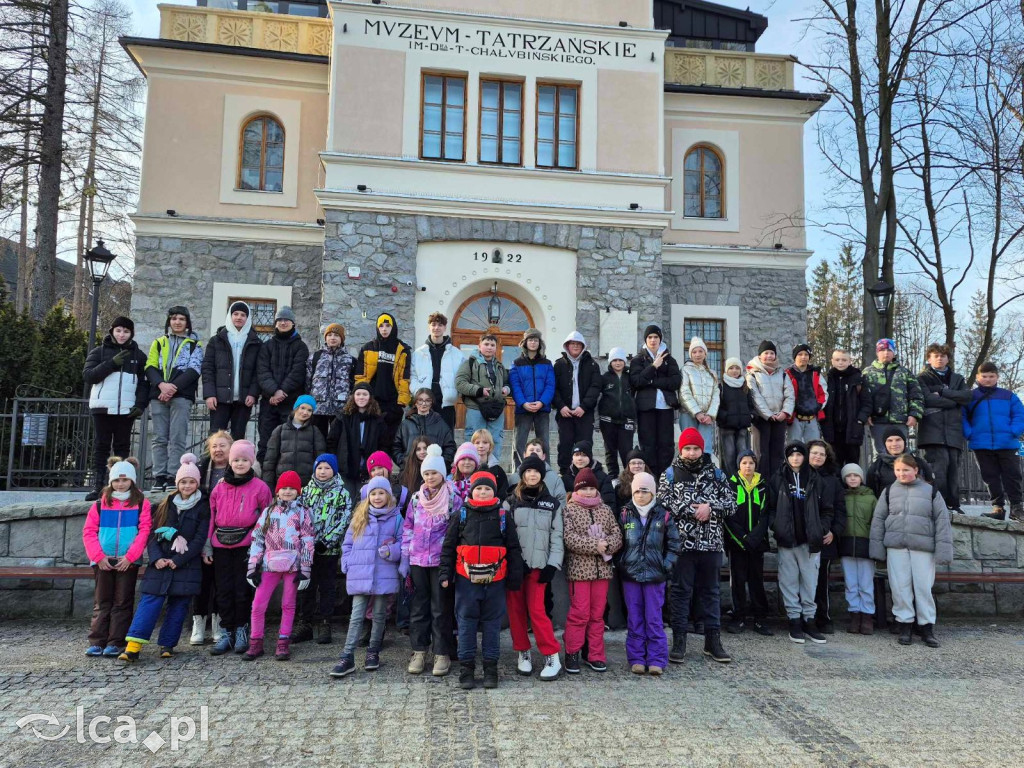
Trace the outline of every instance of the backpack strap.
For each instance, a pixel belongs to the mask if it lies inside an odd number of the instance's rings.
[[[313,355],[312,364],[312,369],[314,374],[315,374],[319,359],[320,359],[323,353],[322,349],[315,351]]]

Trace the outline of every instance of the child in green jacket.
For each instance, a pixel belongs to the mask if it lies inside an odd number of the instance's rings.
[[[840,540],[839,549],[844,576],[850,622],[847,631],[852,634],[872,635],[875,609],[873,579],[875,570],[874,561],[869,558],[870,533],[873,515],[877,500],[873,492],[865,485],[866,479],[864,471],[859,465],[850,463],[842,467],[841,473],[845,487],[845,498],[847,513],[846,529]]]

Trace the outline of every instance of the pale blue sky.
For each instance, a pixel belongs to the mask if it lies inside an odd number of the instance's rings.
[[[815,41],[805,33],[805,24],[797,19],[805,17],[809,0],[749,0],[749,10],[766,15],[769,22],[768,28],[758,43],[757,51],[767,53],[791,54],[802,60],[811,61],[815,58]],[[805,129],[805,168],[807,217],[812,221],[822,216],[821,205],[827,191],[827,184],[822,182],[826,177],[827,167],[816,144],[815,118],[811,118]],[[159,33],[159,14],[156,0],[126,0],[133,10],[136,33],[141,36],[156,37]],[[807,246],[815,252],[814,263],[821,257],[834,255],[840,247],[841,241],[811,224],[807,229]],[[813,90],[813,86],[804,79],[799,67],[797,67],[797,89]],[[191,0],[166,0],[172,4],[195,5]],[[722,4],[744,7],[748,6],[723,0],[716,0]]]

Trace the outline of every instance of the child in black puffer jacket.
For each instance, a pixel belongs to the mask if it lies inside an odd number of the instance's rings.
[[[748,450],[750,446],[749,430],[754,410],[751,392],[746,380],[742,363],[739,358],[728,358],[725,363],[725,372],[719,384],[720,396],[720,406],[716,417],[722,448],[722,470],[728,474],[737,472],[740,454]]]
[[[609,367],[602,376],[601,385],[601,395],[598,408],[600,428],[605,445],[606,468],[609,475],[615,478],[619,473],[619,462],[625,465],[627,461],[627,456],[633,448],[637,414],[629,374],[626,369],[627,355],[623,348],[615,347],[609,353]]]
[[[270,486],[276,485],[277,479],[287,471],[294,471],[298,473],[303,484],[307,483],[313,475],[315,457],[327,452],[327,441],[321,431],[314,426],[313,417],[316,401],[311,395],[302,395],[297,400],[289,421],[275,428],[268,441],[265,459],[262,464],[262,479]]]

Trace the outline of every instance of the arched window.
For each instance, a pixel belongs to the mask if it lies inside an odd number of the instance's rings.
[[[687,152],[684,162],[684,216],[704,218],[724,218],[723,197],[723,162],[719,153],[714,149],[705,145],[697,145]]]
[[[239,166],[238,189],[274,192],[282,192],[283,184],[284,150],[285,134],[282,125],[273,117],[266,115],[259,115],[248,120],[242,128]]]

